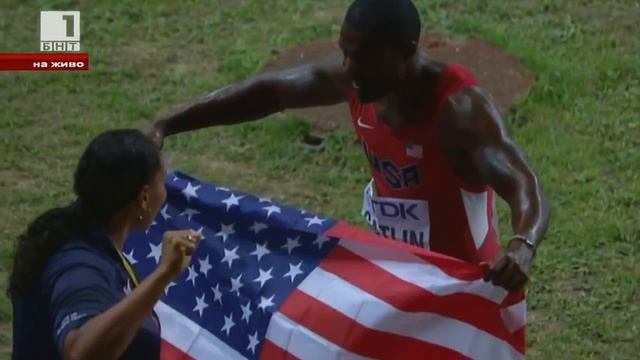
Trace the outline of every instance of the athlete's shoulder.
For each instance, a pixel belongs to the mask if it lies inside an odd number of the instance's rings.
[[[454,80],[464,80],[472,78],[475,79],[470,69],[463,65],[458,63],[447,63],[442,68],[441,77],[444,78]]]
[[[437,95],[440,105],[447,99],[465,89],[474,87],[478,85],[478,82],[471,72],[464,66],[460,64],[447,64],[442,69],[438,80]]]

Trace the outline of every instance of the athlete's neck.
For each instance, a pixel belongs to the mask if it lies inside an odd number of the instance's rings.
[[[429,70],[435,67],[433,61],[423,53],[418,52],[407,66],[402,75],[402,78],[390,93],[376,102],[376,108],[382,113],[387,114],[380,119],[392,128],[397,128],[417,120],[418,116],[432,92],[434,87],[430,86],[431,79]]]
[[[111,219],[107,222],[106,230],[114,246],[119,252],[123,251],[124,244],[127,238],[131,228],[130,222],[125,214],[122,212],[117,214]]]

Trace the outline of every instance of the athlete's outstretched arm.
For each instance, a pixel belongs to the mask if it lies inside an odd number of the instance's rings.
[[[497,110],[477,87],[466,89],[451,97],[445,107],[443,116],[449,121],[441,122],[451,136],[447,136],[470,162],[478,176],[471,181],[479,185],[489,185],[509,204],[511,211],[511,222],[514,235],[503,252],[498,257],[487,274],[486,279],[511,291],[519,289],[526,283],[536,248],[540,243],[546,231],[550,215],[550,210],[539,180],[522,153],[510,138]]]
[[[157,119],[147,126],[146,132],[160,147],[164,137],[182,132],[213,126],[232,124],[256,120],[288,108],[294,108],[335,104],[346,100],[349,83],[341,63],[337,61],[306,65],[287,70],[267,73],[220,89],[178,110]]]

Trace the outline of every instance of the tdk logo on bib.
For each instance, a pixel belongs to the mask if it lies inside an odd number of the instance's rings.
[[[385,237],[400,241],[429,250],[429,221],[428,202],[420,200],[410,200],[393,198],[377,197],[373,196],[373,179],[365,189],[364,194],[362,211],[362,215],[372,228],[379,234]]]
[[[396,218],[404,220],[409,219],[413,219],[420,222],[420,218],[416,216],[416,210],[419,205],[415,203],[409,204],[380,200],[384,198],[380,198],[375,201],[372,197],[371,202],[371,206],[374,212],[384,217],[389,218]]]

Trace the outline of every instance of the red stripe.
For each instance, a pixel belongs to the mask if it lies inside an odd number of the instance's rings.
[[[189,355],[185,353],[181,350],[177,348],[170,343],[163,339],[161,342],[161,347],[160,360],[192,360],[193,358]]]
[[[323,269],[332,273],[402,311],[415,313],[419,312],[434,313],[450,318],[460,320],[510,343],[514,348],[518,349],[516,340],[501,321],[500,306],[489,300],[476,295],[465,293],[455,293],[448,295],[437,295],[414,284],[401,279],[341,246],[337,246],[319,266]]]
[[[275,344],[269,340],[265,338],[260,355],[260,359],[271,360],[297,360],[297,358]]]
[[[442,271],[448,275],[464,281],[472,281],[480,279],[484,276],[484,271],[478,266],[444,255],[419,248],[397,241],[384,238],[364,228],[358,227],[342,222],[338,222],[324,233],[324,235],[337,238],[364,243],[382,246],[399,250],[407,251],[419,257],[423,260],[438,267]],[[503,305],[509,305],[517,303],[525,298],[525,292],[521,290],[513,293],[508,293],[507,297],[503,300]]]
[[[479,266],[448,256],[430,251],[398,241],[385,238],[363,228],[354,226],[343,222],[338,222],[324,233],[326,236],[335,237],[352,241],[362,242],[371,245],[376,245],[391,249],[409,252],[430,263],[438,267],[448,275],[466,281],[472,281],[482,278],[484,273]]]
[[[514,332],[513,335],[522,346],[516,349],[519,351],[524,355],[526,352],[526,346],[525,348],[526,340],[526,326],[524,326]]]
[[[415,358],[432,359],[467,359],[462,354],[442,346],[428,343],[412,338],[368,328],[358,323],[354,320],[310,296],[296,289],[290,295],[281,307],[279,311],[295,322],[299,323],[320,336],[330,341],[344,349],[359,355],[379,359],[411,359]]]
[[[524,288],[520,290],[515,292],[508,293],[508,294],[503,301],[502,304],[503,307],[507,307],[511,305],[515,304],[521,301],[525,298],[525,290]]]
[[[493,261],[499,253],[501,249],[498,239],[497,229],[494,228],[495,219],[493,218],[498,215],[494,213],[494,190],[487,190],[487,203],[486,205],[488,230],[481,246],[477,250],[478,259],[484,262],[492,263]]]

